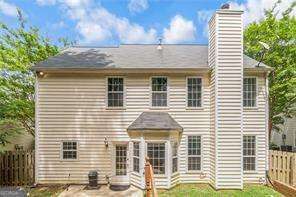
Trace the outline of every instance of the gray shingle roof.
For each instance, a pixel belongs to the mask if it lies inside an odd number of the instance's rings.
[[[177,130],[182,131],[183,129],[168,113],[164,112],[143,112],[128,128],[127,130],[129,131],[134,130]]]
[[[59,54],[37,64],[32,68],[36,70],[43,69],[101,69],[124,68],[178,68],[208,68],[208,46],[204,45],[162,45],[163,50],[157,50],[157,45],[138,45],[121,45],[118,47],[71,47],[64,50]],[[244,54],[244,68],[251,68],[258,64],[258,62],[249,57]],[[261,67],[266,66],[260,63]]]

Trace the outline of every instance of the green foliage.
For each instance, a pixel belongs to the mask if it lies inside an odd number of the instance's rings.
[[[295,116],[296,98],[296,18],[290,14],[295,7],[296,2],[294,2],[290,8],[284,12],[282,16],[280,16],[274,11],[277,5],[276,3],[272,10],[265,11],[265,19],[257,23],[253,23],[248,26],[247,27],[244,32],[244,39],[245,53],[254,59],[261,60],[267,65],[274,69],[269,76],[269,88],[270,95],[269,100],[270,108],[269,112],[270,119],[269,121],[270,129],[280,130],[279,125],[283,124],[285,117],[290,117]],[[263,42],[269,45],[270,49],[265,52],[259,42]],[[282,1],[278,1],[279,4]]]
[[[51,56],[55,55],[59,52],[59,48],[51,43],[49,39],[42,36],[37,28],[33,27],[26,27],[26,22],[23,18],[21,13],[19,10],[19,26],[16,28],[11,28],[0,21],[0,144],[5,145],[9,136],[12,136],[21,129],[26,131],[34,136],[34,82],[34,73],[30,70],[32,65],[46,59]]]

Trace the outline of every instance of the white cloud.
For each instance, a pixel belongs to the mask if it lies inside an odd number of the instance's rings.
[[[0,13],[1,13],[8,16],[13,17],[17,17],[17,7],[15,5],[5,2],[4,0],[0,0]]]
[[[207,23],[210,19],[212,16],[214,12],[214,10],[199,10],[198,12],[197,10],[198,20],[200,22],[205,22]]]
[[[202,24],[203,24],[203,31],[202,33],[203,37],[207,38],[208,36],[208,23],[212,16],[214,12],[214,10],[201,10],[197,11],[198,22]]]
[[[42,5],[54,5],[56,2],[56,0],[36,0],[37,4]]]
[[[148,2],[147,0],[130,0],[128,6],[129,11],[133,13],[137,13],[141,12],[145,10],[149,7]]]
[[[264,18],[264,10],[266,10],[271,9],[278,0],[247,0],[246,4],[245,2],[240,4],[235,1],[231,1],[230,4],[231,9],[236,9],[243,10],[244,12],[244,24],[246,25],[252,22],[254,22],[258,21],[263,18]],[[294,0],[283,0],[277,7],[275,11],[275,12],[279,12],[278,13],[277,17],[281,17],[282,13],[290,7]],[[296,11],[295,8],[291,14],[295,16],[296,15]]]
[[[195,39],[195,35],[196,29],[192,21],[187,20],[183,17],[180,15],[176,15],[176,16],[172,18],[169,28],[165,28],[164,31],[164,42],[167,43],[178,43],[194,41]]]
[[[96,4],[91,0],[57,0],[61,8],[66,14],[72,20],[76,21],[76,29],[81,37],[80,41],[84,43],[105,42],[112,39],[116,38],[120,40],[120,42],[127,43],[154,43],[156,40],[156,30],[152,28],[146,30],[138,24],[132,23],[126,18],[117,16],[111,13],[106,9],[100,5]]]

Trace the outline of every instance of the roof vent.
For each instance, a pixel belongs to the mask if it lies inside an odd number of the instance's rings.
[[[221,8],[222,9],[230,9],[230,7],[229,3],[226,3],[222,5]]]
[[[157,48],[157,50],[162,50],[162,38],[159,38],[159,42]]]

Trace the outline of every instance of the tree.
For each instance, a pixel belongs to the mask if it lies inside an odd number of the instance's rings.
[[[4,145],[9,142],[7,141],[8,137],[22,130],[24,130],[34,136],[35,125],[34,114],[34,87],[35,79],[34,74],[31,69],[31,66],[38,62],[46,59],[51,56],[56,55],[59,51],[59,47],[53,44],[49,39],[42,36],[37,27],[27,27],[24,19],[20,11],[18,11],[18,16],[19,26],[16,28],[11,28],[0,21],[0,144]],[[67,40],[62,39],[61,42],[66,43]]]
[[[244,38],[245,54],[259,61],[262,59],[262,62],[274,69],[269,75],[269,137],[272,129],[280,132],[280,128],[279,126],[283,124],[286,118],[290,118],[295,115],[296,99],[296,21],[295,16],[291,15],[292,10],[295,8],[296,2],[280,16],[275,11],[276,8],[281,1],[278,1],[271,10],[265,11],[265,18],[257,23],[253,23],[247,26],[244,32]],[[263,49],[259,42],[263,42],[269,45],[270,49],[266,51],[262,55]]]

